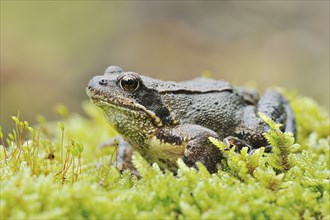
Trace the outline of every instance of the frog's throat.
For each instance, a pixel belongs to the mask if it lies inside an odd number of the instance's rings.
[[[109,99],[106,100],[98,98],[93,97],[89,98],[91,99],[92,103],[100,107],[105,106],[109,106],[117,108],[119,107],[127,109],[131,109],[133,111],[141,111],[147,114],[151,118],[152,118],[154,122],[157,127],[162,127],[163,125],[162,120],[153,112],[147,109],[142,105],[138,103],[134,102],[134,104],[133,105],[131,100],[126,100],[122,99],[121,101],[112,101]]]

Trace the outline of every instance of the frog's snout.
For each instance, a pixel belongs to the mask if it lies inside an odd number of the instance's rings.
[[[108,85],[108,79],[107,79],[103,76],[96,76],[92,78],[89,82],[87,88],[90,89],[97,89],[101,87],[104,87]]]
[[[93,97],[93,96],[101,91],[103,91],[105,90],[107,85],[108,85],[108,80],[103,76],[94,76],[89,82],[86,88],[86,92],[89,97]]]

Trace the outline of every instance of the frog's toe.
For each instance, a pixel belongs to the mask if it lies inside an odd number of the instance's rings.
[[[267,145],[266,147],[265,145],[265,151],[263,152],[270,153],[272,150],[272,146],[271,145]]]
[[[264,152],[266,153],[270,153],[272,149],[272,146],[270,145],[268,145],[263,148],[265,148]],[[250,150],[248,154],[249,154],[249,156],[253,155],[253,154],[257,149],[261,149],[259,148],[255,148],[251,150]]]

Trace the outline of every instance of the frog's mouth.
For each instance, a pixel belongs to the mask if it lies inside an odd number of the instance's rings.
[[[124,98],[123,97],[119,98],[112,96],[104,96],[100,91],[95,89],[91,87],[86,87],[86,92],[92,103],[101,108],[105,106],[109,106],[113,108],[121,108],[127,110],[138,112],[142,112],[148,115],[152,118],[156,126],[160,127],[163,125],[161,119],[153,112],[147,109],[142,105],[138,103],[128,99]]]

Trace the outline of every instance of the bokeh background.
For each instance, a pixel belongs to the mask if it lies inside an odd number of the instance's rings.
[[[56,103],[63,103],[72,111],[81,112],[81,101],[86,100],[85,87],[92,75],[102,74],[108,65],[119,65],[125,70],[130,70],[166,80],[184,80],[199,76],[204,72],[211,72],[213,78],[228,80],[236,85],[254,84],[261,93],[266,87],[277,86],[296,91],[300,94],[312,97],[329,111],[329,1],[169,1],[5,1],[1,0],[1,125],[6,133],[15,125],[9,118],[20,110],[22,119],[34,122],[37,115],[41,114],[52,120],[57,116],[51,110]]]

